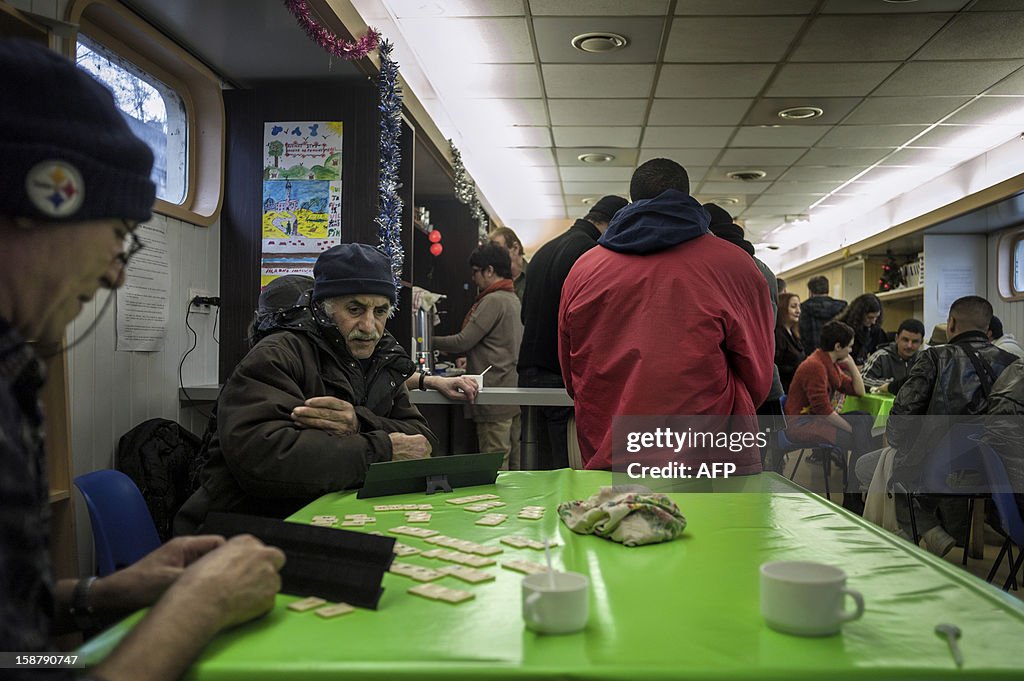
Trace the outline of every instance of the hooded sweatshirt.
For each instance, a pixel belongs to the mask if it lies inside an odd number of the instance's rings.
[[[834,299],[826,295],[811,297],[801,303],[801,314],[799,324],[801,338],[805,349],[809,354],[818,348],[822,329],[825,323],[831,320],[846,308],[848,302]]]
[[[767,298],[767,284],[751,258],[732,244],[708,234],[708,213],[691,196],[669,189],[657,197],[634,202],[617,213],[596,247],[582,255],[563,284],[559,313],[559,358],[567,391],[574,396],[578,438],[586,468],[623,470],[631,460],[621,441],[613,443],[612,428],[613,418],[624,415],[647,416],[670,415],[704,417],[702,430],[731,419],[732,431],[744,430],[770,389],[773,372],[773,317],[769,306],[750,304]],[[716,461],[736,463],[738,475],[760,471],[760,455],[754,446],[735,453],[716,449],[685,450],[673,459],[692,465]]]

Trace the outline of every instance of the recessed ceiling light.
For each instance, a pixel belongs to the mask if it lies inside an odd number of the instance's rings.
[[[730,179],[745,181],[754,181],[762,179],[766,176],[766,172],[762,170],[752,169],[744,169],[726,173],[726,176]]]
[[[628,45],[628,39],[618,33],[586,33],[575,36],[571,41],[572,46],[578,50],[590,53],[605,53],[622,49]]]
[[[595,197],[586,197],[581,199],[581,203],[586,204],[584,205],[589,205],[593,204],[597,202],[597,198]]]
[[[616,156],[605,153],[586,153],[578,156],[578,160],[585,163],[607,163],[613,161]]]
[[[780,246],[776,244],[765,244],[764,247],[770,250],[779,250]]]
[[[777,112],[778,117],[788,120],[804,120],[819,117],[824,113],[822,108],[811,106],[797,106],[783,109]]]
[[[807,214],[788,214],[784,216],[785,223],[790,224],[804,224],[810,222],[810,216]]]
[[[732,197],[712,197],[709,202],[714,203],[721,206],[724,205],[736,205],[739,203],[739,199]]]

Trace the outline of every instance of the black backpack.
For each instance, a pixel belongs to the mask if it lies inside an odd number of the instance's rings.
[[[117,449],[116,468],[131,478],[139,488],[149,509],[161,540],[166,541],[172,537],[172,524],[175,515],[194,490],[197,483],[202,441],[195,435],[174,421],[155,417],[133,428],[120,438]]]

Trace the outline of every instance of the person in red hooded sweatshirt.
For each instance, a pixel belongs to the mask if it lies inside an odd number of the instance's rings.
[[[621,469],[625,460],[613,459],[613,417],[628,415],[725,417],[744,417],[748,423],[769,392],[773,376],[774,320],[765,279],[748,254],[709,233],[710,214],[690,195],[687,170],[672,160],[660,158],[643,163],[632,175],[630,192],[633,203],[618,211],[597,244],[577,261],[563,285],[559,311],[559,357],[566,390],[574,397],[578,439],[586,469]],[[736,464],[735,474],[750,474],[762,470],[757,446],[745,446],[725,452],[730,463]],[[721,459],[719,455],[696,447],[682,456],[687,466]]]

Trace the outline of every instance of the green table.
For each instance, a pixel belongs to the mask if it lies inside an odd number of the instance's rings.
[[[473,525],[476,515],[443,502],[444,496],[407,495],[358,501],[352,493],[327,495],[291,517],[301,523],[318,514],[373,513],[381,530],[404,523],[404,514],[373,512],[373,504],[433,502],[432,528],[452,536],[486,543],[508,534],[556,538],[562,545],[553,551],[557,566],[589,574],[592,585],[590,622],[584,633],[545,638],[524,630],[520,614],[520,575],[495,566],[497,581],[470,587],[447,576],[438,583],[474,590],[477,599],[457,606],[427,601],[404,592],[414,582],[389,573],[378,612],[362,610],[330,621],[284,609],[293,597],[279,595],[277,607],[265,618],[220,636],[208,647],[188,678],[231,681],[280,681],[284,679],[521,679],[526,678],[611,679],[854,679],[1021,678],[1020,641],[1024,639],[1024,605],[972,576],[770,473],[756,478],[785,493],[695,493],[674,495],[690,524],[680,541],[630,549],[593,536],[574,535],[558,519],[553,509],[559,501],[587,497],[612,479],[608,472],[558,471],[503,473],[495,486],[458,489],[459,496],[493,491],[509,504],[510,519],[496,529]],[[868,611],[838,636],[821,639],[791,637],[768,629],[758,614],[758,565],[771,559],[806,559],[834,563],[848,571],[850,585],[864,594]],[[965,669],[956,670],[945,642],[932,632],[939,621],[961,626]],[[126,631],[131,619],[85,646],[81,652],[95,663]],[[523,505],[544,505],[549,509],[541,521],[516,520],[514,512]],[[543,560],[541,552],[509,548],[500,556]],[[423,541],[404,537],[401,542],[426,549]],[[428,566],[437,563],[414,556],[403,559]]]
[[[875,416],[875,421],[872,428],[884,430],[895,398],[891,395],[876,394],[868,393],[862,397],[854,396],[847,396],[843,403],[843,413],[854,411],[863,411]]]

